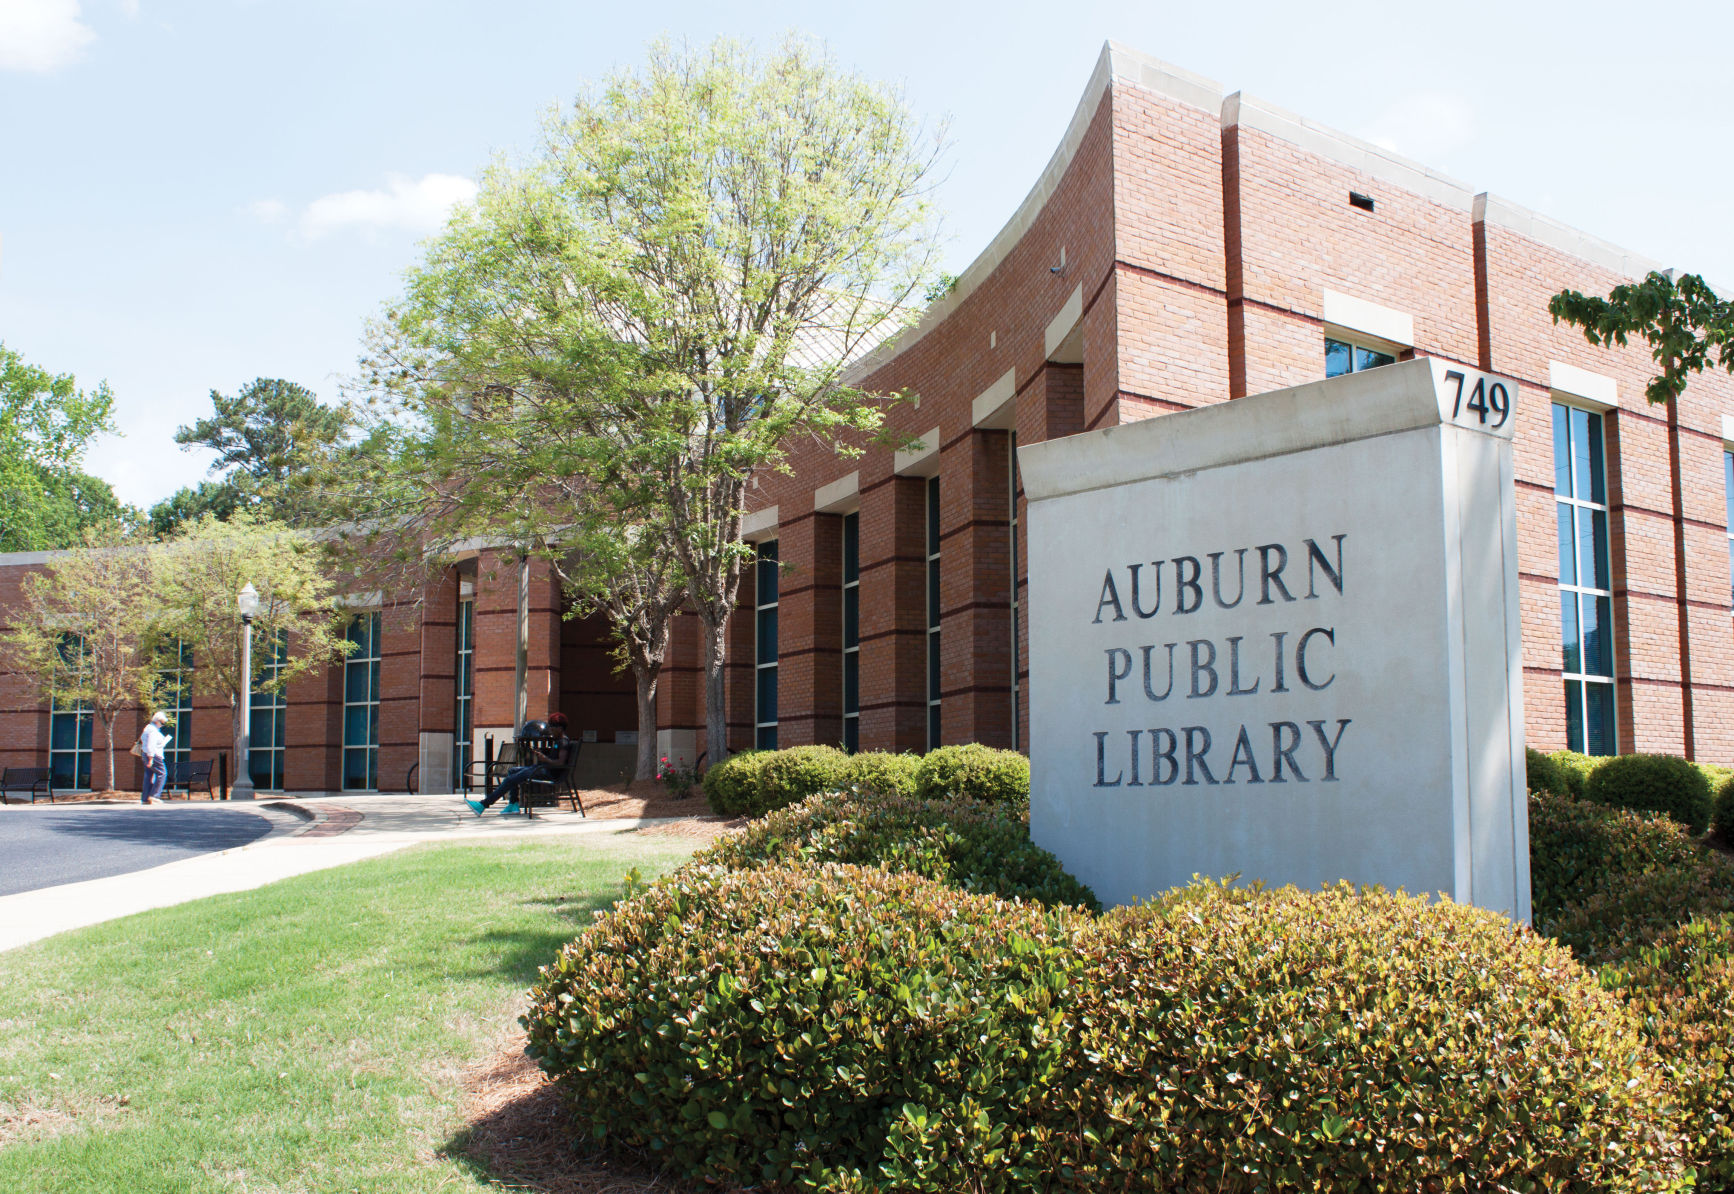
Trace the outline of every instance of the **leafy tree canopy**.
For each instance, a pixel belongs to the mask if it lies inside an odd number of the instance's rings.
[[[78,464],[92,439],[102,431],[112,431],[112,396],[105,382],[88,391],[79,389],[72,374],[56,375],[30,364],[0,342],[0,551],[44,550],[78,545],[85,529],[123,512],[107,484],[78,470]]]
[[[1548,305],[1555,322],[1578,326],[1591,344],[1626,346],[1633,336],[1646,342],[1660,370],[1645,389],[1651,403],[1664,404],[1682,395],[1690,375],[1718,366],[1734,374],[1734,301],[1718,297],[1699,275],[1687,274],[1676,279],[1654,270],[1641,282],[1617,286],[1603,299],[1568,289],[1552,297]]]
[[[346,409],[322,405],[312,391],[296,383],[280,379],[257,378],[232,396],[211,390],[212,415],[178,429],[175,438],[183,447],[206,446],[218,454],[210,469],[218,477],[181,490],[151,509],[151,525],[160,534],[171,533],[184,522],[208,514],[227,520],[236,509],[246,509],[258,516],[304,526],[319,520],[323,511],[312,484],[313,471],[345,452],[351,421]]]
[[[937,230],[928,196],[938,147],[894,91],[841,70],[823,50],[794,38],[767,55],[723,39],[700,51],[657,44],[643,70],[620,73],[547,121],[541,154],[525,168],[491,168],[474,206],[460,209],[410,277],[406,295],[377,330],[364,366],[377,432],[388,440],[413,427],[400,458],[445,474],[445,501],[510,543],[557,537],[563,514],[523,527],[519,498],[557,487],[629,525],[653,527],[702,626],[712,760],[724,744],[724,630],[750,550],[739,539],[747,488],[756,471],[785,468],[792,443],[807,436],[847,454],[881,426],[885,395],[862,390],[846,372],[849,362],[903,326],[936,271]]]

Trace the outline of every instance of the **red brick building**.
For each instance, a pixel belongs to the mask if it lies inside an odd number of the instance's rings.
[[[911,751],[963,740],[1018,747],[1027,741],[1026,625],[1016,445],[1262,392],[1410,356],[1439,356],[1518,379],[1516,457],[1523,596],[1526,724],[1532,745],[1597,752],[1651,750],[1734,763],[1734,636],[1729,581],[1734,384],[1726,375],[1697,377],[1675,409],[1644,402],[1651,364],[1644,349],[1598,350],[1548,316],[1547,298],[1567,286],[1596,294],[1661,267],[1365,143],[1113,44],[1105,48],[1062,143],[1002,232],[915,327],[856,366],[862,385],[920,395],[888,412],[889,424],[918,442],[848,458],[804,447],[791,475],[763,476],[754,489],[746,531],[765,561],[746,582],[731,637],[728,717],[732,747],[822,742]],[[381,611],[376,663],[355,660],[291,687],[282,716],[283,786],[341,788],[346,774],[389,789],[416,762],[430,791],[465,732],[510,724],[516,564],[481,553],[416,601]],[[531,713],[561,708],[603,747],[634,728],[630,683],[610,673],[600,625],[560,620],[556,587],[543,575],[532,586]],[[661,752],[690,759],[706,747],[696,626],[679,626],[661,691]],[[39,763],[56,738],[79,746],[68,716],[36,707],[15,677],[0,677],[0,763]],[[377,714],[347,712],[343,669],[378,666]],[[193,709],[194,754],[223,746],[227,711]],[[0,608],[31,559],[0,557]],[[345,747],[345,725],[377,718],[376,742]]]

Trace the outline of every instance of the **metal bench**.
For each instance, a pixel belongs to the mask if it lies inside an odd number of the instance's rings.
[[[180,788],[189,799],[195,787],[201,787],[212,800],[216,799],[212,777],[215,764],[213,760],[168,762],[166,783],[163,795],[166,799],[171,789]]]
[[[587,812],[583,807],[574,779],[575,767],[582,742],[568,739],[568,754],[562,766],[551,769],[551,775],[526,781],[520,794],[520,806],[528,816],[533,807],[556,807],[562,796],[569,800],[574,809],[587,819]],[[547,742],[544,748],[553,750],[553,742]]]
[[[0,803],[7,803],[11,792],[29,792],[32,805],[39,795],[47,797],[52,804],[54,800],[53,775],[51,768],[41,767],[9,767],[0,772]]]

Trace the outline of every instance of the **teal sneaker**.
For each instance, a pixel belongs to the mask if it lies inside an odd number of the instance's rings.
[[[482,816],[485,810],[481,802],[473,799],[465,798],[464,802],[472,811],[478,817]]]
[[[519,804],[514,800],[507,803],[501,810],[500,816],[508,816],[519,815],[521,811]]]

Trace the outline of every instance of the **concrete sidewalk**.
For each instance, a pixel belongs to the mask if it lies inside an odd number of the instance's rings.
[[[246,812],[273,806],[307,820],[299,831],[273,835],[238,848],[206,854],[135,872],[0,897],[0,951],[76,928],[212,895],[254,889],[281,879],[379,856],[425,841],[502,841],[516,838],[561,836],[603,838],[668,820],[586,819],[568,811],[539,810],[534,818],[472,815],[457,796],[338,793],[211,805]]]

